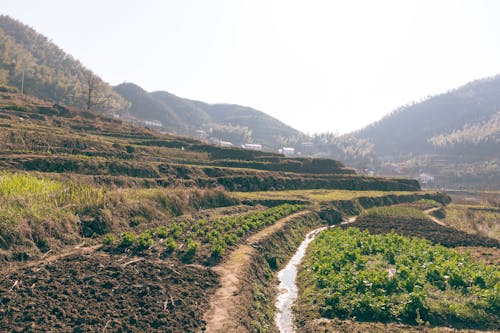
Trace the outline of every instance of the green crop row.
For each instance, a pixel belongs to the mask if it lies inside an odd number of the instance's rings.
[[[240,239],[261,228],[272,224],[282,218],[302,209],[301,205],[286,204],[260,211],[256,211],[240,215],[224,216],[208,219],[178,221],[168,226],[162,225],[137,235],[132,232],[121,233],[120,240],[111,235],[107,235],[104,240],[104,245],[125,250],[131,249],[137,251],[146,249],[157,243],[165,245],[167,253],[178,250],[189,256],[193,256],[201,246],[208,249],[210,256],[217,258],[224,254],[227,248],[237,243]]]
[[[433,245],[427,240],[400,236],[395,234],[373,235],[355,228],[342,229],[334,228],[321,233],[310,247],[307,262],[301,274],[314,283],[317,294],[314,298],[319,300],[319,311],[322,316],[342,319],[355,317],[359,320],[368,321],[398,321],[412,324],[425,322],[473,327],[490,327],[498,324],[500,309],[500,272],[497,267],[484,265],[473,261],[469,255],[464,255],[439,245]]]

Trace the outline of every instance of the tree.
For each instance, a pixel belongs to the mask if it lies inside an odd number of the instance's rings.
[[[105,103],[105,99],[102,93],[102,83],[97,76],[94,75],[90,70],[85,73],[84,81],[85,95],[84,93],[85,99],[85,105],[87,110],[90,110],[96,107],[101,106]]]

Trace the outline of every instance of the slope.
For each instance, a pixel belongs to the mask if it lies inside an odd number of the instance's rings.
[[[164,91],[158,91],[149,93],[133,83],[123,83],[114,88],[117,93],[130,102],[131,108],[122,111],[142,120],[161,120],[164,129],[174,133],[193,136],[202,134],[206,139],[228,141],[236,145],[241,145],[247,143],[257,143],[269,150],[275,150],[282,147],[291,138],[298,142],[300,138],[305,138],[305,135],[276,119],[260,111],[247,107],[230,104],[211,104],[179,97]]]
[[[500,128],[498,121],[500,106],[500,75],[496,77],[475,81],[459,88],[437,96],[432,97],[422,102],[402,107],[380,120],[354,133],[358,138],[367,139],[374,143],[376,152],[381,155],[396,155],[409,152],[416,153],[432,153],[439,152],[444,145],[440,143],[453,134],[458,138],[454,141],[476,146],[475,153],[480,153],[483,145],[496,144],[500,141]],[[478,130],[475,138],[471,137],[471,127],[478,128],[478,127],[491,128],[486,136],[482,135],[484,131]],[[457,137],[461,133],[461,138]]]
[[[23,23],[4,15],[0,15],[0,84],[5,84],[21,88],[26,92],[37,97],[63,104],[96,110],[115,110],[127,107],[127,102],[99,77],[53,43],[49,39]]]
[[[425,179],[429,186],[442,186],[456,188],[483,188],[496,189],[500,188],[500,75],[495,77],[478,80],[443,94],[435,96],[421,102],[399,108],[379,121],[353,133],[356,138],[373,145],[373,150],[378,160],[375,171],[382,174],[396,174],[415,177],[423,172],[431,175]]]

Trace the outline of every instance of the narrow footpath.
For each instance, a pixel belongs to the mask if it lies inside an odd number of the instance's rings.
[[[265,228],[248,238],[245,243],[240,245],[227,257],[225,261],[212,269],[220,275],[221,286],[212,297],[209,310],[205,313],[204,318],[206,322],[206,332],[222,332],[227,333],[234,332],[238,332],[238,319],[235,315],[236,309],[240,295],[241,283],[244,274],[249,266],[252,256],[257,251],[252,245],[268,237],[274,233],[282,229],[291,219],[311,213],[305,210],[290,215]]]

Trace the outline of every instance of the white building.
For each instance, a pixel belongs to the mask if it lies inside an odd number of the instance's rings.
[[[263,148],[261,144],[255,144],[247,143],[240,146],[244,149],[257,150],[262,150]]]
[[[293,156],[295,153],[295,148],[289,147],[284,147],[281,149],[279,149],[279,153],[281,153],[285,155],[286,156]]]

